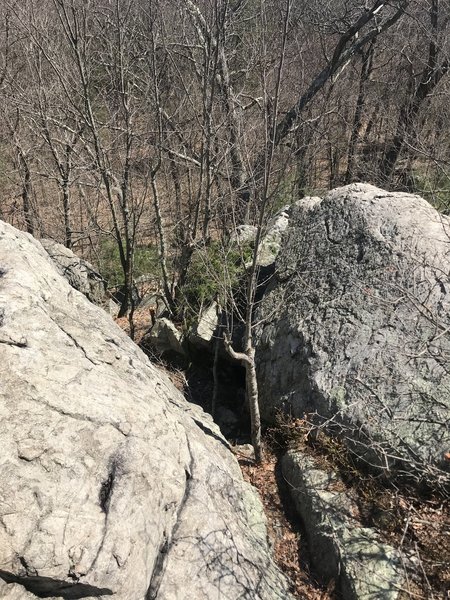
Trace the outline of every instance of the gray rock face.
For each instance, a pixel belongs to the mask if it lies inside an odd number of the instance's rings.
[[[81,292],[92,302],[99,305],[103,305],[106,301],[106,282],[90,263],[79,257],[63,245],[56,242],[50,239],[41,239],[40,242],[51,258],[54,262],[58,271],[69,283],[73,288]]]
[[[342,483],[337,474],[325,472],[317,466],[312,458],[290,450],[283,458],[282,464],[283,475],[288,484],[298,512],[302,519],[307,536],[312,566],[325,583],[334,580],[344,600],[395,600],[401,596],[401,590],[405,582],[405,573],[404,566],[407,562],[394,548],[382,542],[372,529],[361,527],[356,518],[357,508],[345,491],[338,491]]]
[[[159,294],[151,293],[144,296],[139,304],[139,309],[146,308],[152,308],[155,312],[155,317],[158,318],[162,317],[167,310],[167,307],[163,297]]]
[[[199,349],[204,349],[212,351],[215,339],[214,336],[219,324],[218,306],[216,302],[214,302],[201,313],[198,320],[194,325],[188,335],[189,342],[195,347]]]
[[[176,355],[184,356],[183,343],[183,335],[169,319],[162,317],[164,318],[158,318],[153,326],[150,330],[144,337],[141,343],[146,347],[154,350],[159,355],[163,355],[168,353],[172,353]]]
[[[262,240],[258,260],[259,267],[268,267],[274,263],[281,249],[282,237],[288,226],[290,217],[291,207],[286,206],[279,211],[268,224],[267,231]]]
[[[286,581],[274,566],[268,551],[262,508],[252,488],[242,480],[240,469],[215,425],[198,407],[189,405],[168,381],[114,323],[108,315],[72,288],[59,274],[40,243],[0,221],[0,596],[8,600],[23,600],[35,597],[82,598],[111,596],[121,600],[151,599],[166,600],[229,598],[288,599]]]
[[[239,245],[254,242],[256,236],[257,230],[256,226],[252,225],[238,225],[232,233],[230,237],[230,241],[237,243]]]
[[[291,206],[285,206],[279,210],[269,222],[260,242],[259,256],[257,262],[260,267],[268,267],[274,264],[281,247],[282,235],[288,226],[291,210]],[[257,227],[252,225],[238,225],[230,237],[230,241],[241,246],[247,244],[254,244],[257,233]]]
[[[276,265],[277,278],[266,296],[258,318],[267,318],[256,334],[256,353],[263,415],[270,420],[278,408],[284,408],[296,416],[313,413],[326,420],[331,419],[358,454],[370,464],[389,470],[397,467],[429,476],[436,482],[448,481],[449,462],[443,456],[450,448],[450,375],[448,366],[450,355],[450,219],[439,214],[422,198],[406,194],[385,192],[370,185],[355,184],[330,192],[324,199],[310,198],[298,202],[294,208]]]

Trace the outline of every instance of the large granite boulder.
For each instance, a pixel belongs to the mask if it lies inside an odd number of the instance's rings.
[[[450,439],[449,425],[450,421],[450,220],[436,211],[420,197],[402,193],[389,193],[366,184],[353,184],[331,192],[323,198],[307,198],[295,204],[276,265],[276,274],[257,317],[266,321],[257,330],[255,340],[262,413],[266,419],[272,419],[279,408],[299,417],[309,413],[347,440],[351,449],[369,464],[386,470],[401,469],[440,483],[448,482]]]
[[[153,599],[166,600],[229,598],[288,599],[287,582],[271,562],[261,505],[252,488],[242,480],[240,469],[214,423],[198,407],[188,404],[165,377],[99,307],[93,305],[62,278],[41,245],[29,236],[0,221],[0,597],[9,600],[23,600],[35,597],[81,598],[113,596],[119,600]]]
[[[106,282],[90,263],[79,257],[71,250],[59,243],[51,239],[42,238],[40,242],[51,258],[54,262],[57,269],[60,274],[65,277],[72,287],[81,292],[92,302],[99,305],[104,305],[106,302]]]

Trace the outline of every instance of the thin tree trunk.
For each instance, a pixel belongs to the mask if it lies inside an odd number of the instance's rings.
[[[233,350],[229,335],[224,332],[224,343],[227,353],[234,359],[238,361],[245,368],[246,376],[246,392],[251,418],[251,439],[255,454],[255,460],[259,465],[264,459],[261,440],[261,423],[259,405],[259,399],[255,359],[255,350],[252,343],[251,336],[251,330],[246,332],[246,340],[244,352],[237,352]]]
[[[153,202],[156,216],[156,220],[159,240],[159,252],[160,264],[163,282],[163,288],[165,297],[169,306],[170,311],[173,312],[175,307],[174,301],[171,290],[167,265],[167,246],[164,227],[162,218],[161,209],[158,190],[156,182],[156,174],[152,173],[150,178],[153,197]]]
[[[71,153],[73,149],[68,143],[66,146],[64,172],[62,182],[63,206],[65,241],[65,246],[70,249],[72,248],[72,239],[71,216],[71,205],[69,185],[69,180],[71,169]]]
[[[352,182],[355,176],[356,160],[356,151],[358,140],[360,139],[362,128],[362,117],[365,100],[366,83],[368,80],[372,71],[375,39],[373,40],[367,50],[363,54],[358,93],[355,110],[351,135],[348,148],[347,161],[347,168],[344,183],[348,184]]]
[[[219,332],[218,336],[215,340],[214,350],[213,369],[213,390],[211,408],[211,414],[214,419],[216,413],[218,401],[219,386],[218,375],[219,355],[220,343],[221,337]]]
[[[255,453],[255,459],[257,463],[261,463],[263,460],[263,454],[261,440],[261,423],[259,405],[259,398],[255,360],[255,350],[252,344],[247,353],[248,361],[246,364],[246,387],[251,419],[251,437],[252,443]]]
[[[68,183],[65,179],[62,184],[63,202],[64,225],[65,239],[64,243],[67,248],[72,249],[72,233],[71,229],[70,208],[70,197],[68,187]]]
[[[25,221],[26,231],[32,235],[35,235],[35,227],[32,206],[32,189],[31,174],[27,160],[22,151],[19,148],[19,163],[22,174],[22,201]]]

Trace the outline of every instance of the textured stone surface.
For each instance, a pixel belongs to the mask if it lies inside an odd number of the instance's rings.
[[[218,310],[218,306],[216,302],[214,302],[200,313],[199,319],[194,325],[188,335],[189,342],[195,347],[201,349],[213,350],[214,342],[214,334],[218,327],[219,321]]]
[[[238,225],[235,229],[230,236],[230,241],[235,242],[240,245],[243,244],[255,242],[254,241],[256,237],[257,230],[256,226],[252,225]]]
[[[287,206],[281,209],[271,220],[268,225],[267,231],[263,237],[261,243],[260,251],[258,259],[258,263],[260,267],[268,267],[274,263],[281,249],[282,241],[282,237],[288,226],[290,217],[291,207]]]
[[[356,519],[357,508],[342,488],[342,483],[337,475],[321,470],[312,458],[290,450],[282,460],[282,469],[283,475],[288,484],[297,509],[302,519],[307,536],[312,566],[326,584],[332,579],[337,583],[337,587],[345,600],[396,600],[400,595],[400,591],[405,579],[402,557],[390,546],[381,542],[374,531],[369,528],[363,528]]]
[[[106,300],[106,282],[90,263],[79,257],[66,247],[50,239],[41,239],[40,242],[54,262],[60,274],[65,277],[71,286],[82,293],[92,302],[99,305],[105,304]]]
[[[168,600],[228,598],[283,599],[288,597],[285,580],[274,566],[268,552],[262,507],[253,490],[243,480],[237,463],[215,425],[198,407],[190,405],[101,309],[90,303],[60,276],[40,243],[0,222],[0,595],[7,600],[27,600],[35,596],[74,598],[111,596],[121,600]]]
[[[448,366],[450,355],[450,220],[435,211],[425,200],[413,195],[385,192],[370,185],[354,184],[331,192],[323,199],[309,198],[298,202],[294,208],[276,265],[276,277],[257,317],[267,320],[256,333],[257,359],[263,416],[271,420],[279,407],[297,416],[313,412],[344,427],[344,435],[353,439],[352,448],[369,463],[389,469],[400,466],[442,482],[450,465],[443,457],[450,448],[450,378]]]
[[[182,346],[183,340],[183,334],[178,330],[173,322],[163,316],[162,318],[157,318],[155,323],[147,334],[143,337],[141,344],[148,349],[152,350],[159,355],[174,354],[184,356],[184,351]]]
[[[267,225],[261,239],[258,260],[258,265],[263,268],[273,265],[281,248],[282,238],[284,232],[288,226],[291,210],[291,206],[283,206],[270,220]],[[252,225],[238,225],[229,240],[239,245],[254,244],[257,233],[257,227]],[[252,265],[250,260],[248,266]]]

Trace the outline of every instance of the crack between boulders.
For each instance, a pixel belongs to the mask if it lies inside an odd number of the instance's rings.
[[[176,535],[181,523],[181,517],[191,492],[195,462],[189,440],[186,435],[186,440],[190,458],[188,469],[185,467],[186,482],[183,496],[177,509],[175,515],[175,520],[170,533],[164,532],[163,539],[160,545],[159,552],[154,564],[150,579],[150,583],[144,600],[156,600],[162,582],[166,567],[169,553],[175,541]]]

